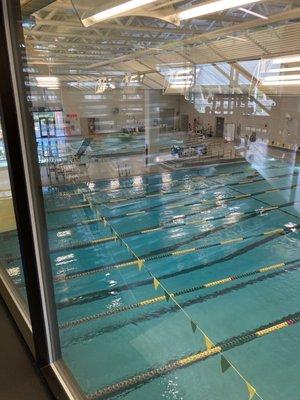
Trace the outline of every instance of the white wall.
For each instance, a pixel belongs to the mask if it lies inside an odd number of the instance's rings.
[[[228,123],[241,124],[241,129],[242,135],[247,133],[246,128],[248,127],[252,130],[257,132],[257,137],[271,144],[274,140],[274,144],[280,145],[284,144],[289,146],[300,146],[300,96],[290,96],[276,97],[274,96],[273,98],[277,105],[271,109],[270,116],[254,116],[244,115],[238,110],[234,110],[233,114],[229,115],[225,114],[205,113],[198,113],[191,104],[187,103],[184,97],[181,101],[181,113],[189,113],[190,122],[199,115],[205,125],[212,124],[210,125],[215,126],[215,120],[217,116],[225,117],[225,124]]]
[[[99,122],[100,131],[119,131],[124,126],[140,122],[144,123],[145,115],[144,94],[144,90],[136,90],[131,93],[127,93],[122,90],[116,90],[108,91],[103,94],[95,94],[90,91],[84,91],[70,88],[62,88],[62,102],[65,115],[72,114],[77,114],[79,119],[84,118],[97,118]],[[157,107],[160,109],[174,109],[174,115],[179,111],[179,100],[178,96],[163,96],[161,90],[151,90],[152,93],[151,98],[154,103],[151,107]]]
[[[126,93],[122,90],[109,91],[102,94],[96,94],[90,91],[62,87],[61,92],[53,91],[53,97],[45,99],[39,91],[33,102],[33,106],[43,106],[48,107],[54,105],[58,107],[61,103],[66,121],[71,119],[67,115],[75,116],[70,122],[74,127],[74,134],[86,134],[86,128],[83,133],[81,131],[85,125],[79,119],[84,118],[99,118],[103,130],[119,131],[121,127],[132,122],[145,121],[144,90],[136,90],[132,93]],[[187,114],[191,123],[195,117],[201,117],[205,125],[210,124],[214,127],[216,116],[223,116],[226,123],[241,124],[242,135],[246,133],[246,128],[257,131],[257,137],[274,144],[300,146],[300,96],[272,96],[277,105],[271,110],[270,116],[252,116],[244,115],[237,109],[230,115],[226,115],[210,113],[199,113],[194,106],[181,95],[163,95],[161,90],[151,90],[152,106],[160,109],[174,109],[174,116],[176,121],[177,114]],[[179,124],[174,127],[179,129]],[[117,108],[119,112],[115,113]]]

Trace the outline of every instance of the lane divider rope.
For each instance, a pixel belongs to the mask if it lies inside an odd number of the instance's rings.
[[[163,258],[181,256],[187,255],[193,253],[218,246],[224,246],[229,245],[251,239],[258,238],[271,235],[276,236],[284,235],[291,232],[293,230],[299,230],[300,225],[293,225],[292,228],[286,227],[277,229],[272,231],[268,231],[257,234],[251,235],[244,237],[233,238],[228,240],[217,242],[202,246],[198,246],[190,248],[162,253],[150,256],[140,256],[139,258],[144,262],[155,261]],[[55,281],[73,279],[85,276],[93,275],[99,273],[106,273],[116,269],[122,269],[133,266],[136,266],[138,261],[134,258],[121,263],[104,266],[95,267],[92,269],[76,273],[76,272],[69,276],[64,274],[54,277]]]
[[[178,291],[172,292],[171,294],[176,297],[192,293],[209,288],[218,286],[226,284],[239,280],[260,274],[263,274],[271,272],[275,270],[282,269],[294,264],[300,261],[299,259],[294,261],[277,263],[263,267],[256,270],[237,275],[231,275],[222,279],[217,280],[208,282],[201,285],[183,289]],[[160,295],[162,296],[158,296],[146,299],[128,305],[120,306],[115,307],[105,311],[73,320],[69,321],[59,324],[59,329],[66,329],[92,321],[105,318],[113,315],[134,310],[132,309],[141,308],[147,306],[152,305],[159,302],[165,301],[165,295]]]
[[[135,388],[152,380],[168,374],[171,372],[180,368],[187,367],[193,364],[207,359],[218,354],[220,355],[225,352],[234,348],[245,344],[249,342],[267,335],[289,327],[299,322],[300,320],[300,312],[298,312],[287,316],[278,321],[270,322],[266,328],[259,328],[229,339],[219,344],[214,345],[209,349],[195,353],[167,363],[163,366],[157,368],[153,368],[116,383],[105,387],[87,396],[90,400],[94,400],[106,398],[110,396],[115,395],[131,388]],[[239,373],[237,374],[247,383],[246,379]],[[262,399],[255,389],[254,391],[255,395]],[[227,360],[229,367],[233,367],[232,363]],[[234,371],[238,372],[235,367],[234,366]]]

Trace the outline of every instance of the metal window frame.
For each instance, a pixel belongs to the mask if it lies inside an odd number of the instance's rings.
[[[34,356],[37,364],[41,370],[54,394],[60,399],[84,400],[86,397],[68,369],[61,357],[60,340],[57,320],[47,232],[47,227],[42,192],[42,187],[34,134],[33,121],[28,109],[23,70],[26,60],[20,4],[19,0],[0,0],[0,101],[0,112],[11,187],[26,287],[29,311],[29,316],[23,302],[5,271],[1,271],[0,278],[0,292],[16,321],[18,326]]]

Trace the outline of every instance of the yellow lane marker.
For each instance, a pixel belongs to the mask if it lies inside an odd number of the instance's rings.
[[[277,229],[265,232],[262,234],[267,235],[280,234],[284,233],[284,229],[280,228],[281,229]]]
[[[226,278],[224,279],[215,281],[202,285],[207,288],[207,287],[211,287],[223,284],[230,282],[232,282],[232,279],[230,278]]]
[[[259,269],[259,272],[267,272],[271,270],[282,268],[285,266],[285,263],[280,263],[276,264],[266,267]]]
[[[240,238],[234,238],[229,240],[221,241],[220,244],[222,245],[229,244],[242,241],[245,239],[242,237],[238,237]]]

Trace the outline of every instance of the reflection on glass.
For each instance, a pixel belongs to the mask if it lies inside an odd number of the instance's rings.
[[[58,319],[63,357],[90,400],[106,398],[191,400],[205,398],[213,400],[255,398],[297,397],[297,371],[299,364],[299,260],[299,109],[300,51],[298,8],[286,12],[286,4],[243,1],[235,8],[227,1],[212,2],[222,13],[215,14],[188,1],[176,2],[119,2],[112,4],[77,0],[72,3],[54,2],[30,11],[32,26],[28,29],[28,9],[23,7],[28,69],[27,95],[33,119],[42,180]],[[275,13],[283,13],[274,23],[266,18]],[[10,238],[6,245],[14,246]]]
[[[17,231],[10,181],[5,152],[4,140],[0,120],[0,266],[6,275],[7,274],[23,299],[26,304],[27,300],[27,296],[24,279],[23,267],[21,257]]]

